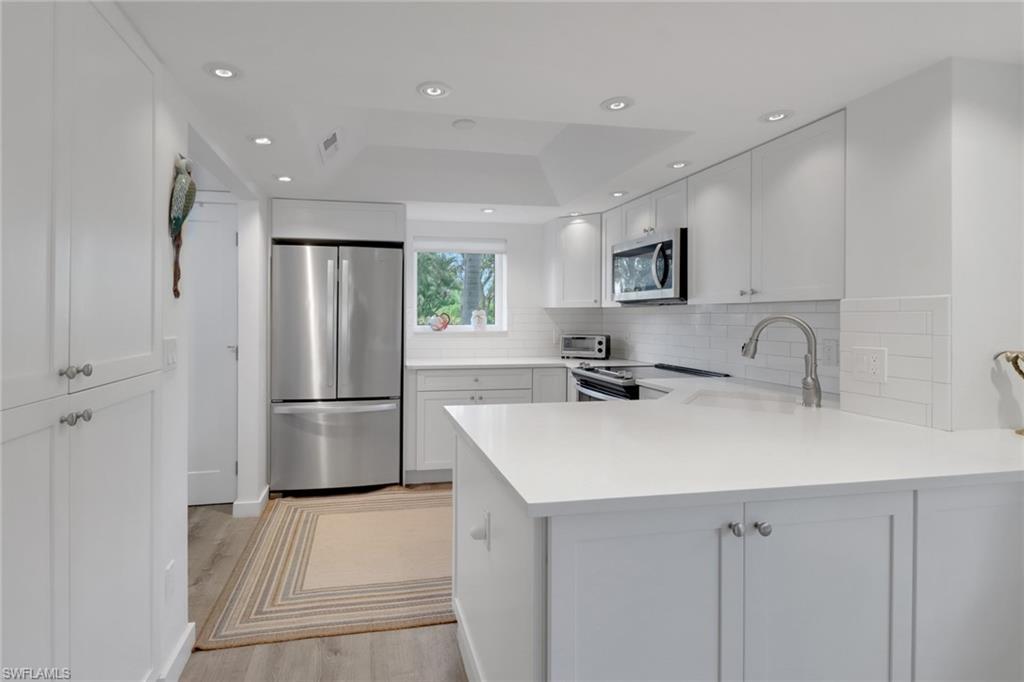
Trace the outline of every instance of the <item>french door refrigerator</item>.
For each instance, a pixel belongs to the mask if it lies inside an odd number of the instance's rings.
[[[271,453],[270,470],[271,490],[297,490],[395,483],[400,481],[401,452],[402,309],[403,253],[400,243],[366,245],[274,244],[271,263]]]

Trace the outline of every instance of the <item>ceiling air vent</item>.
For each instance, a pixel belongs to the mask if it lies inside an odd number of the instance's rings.
[[[332,157],[336,155],[340,147],[340,130],[335,129],[321,141],[319,148],[319,152],[322,163],[326,164]]]

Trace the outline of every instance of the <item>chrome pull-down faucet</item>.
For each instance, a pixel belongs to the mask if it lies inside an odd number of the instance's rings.
[[[801,318],[791,315],[774,315],[762,319],[754,328],[747,342],[742,345],[741,352],[742,356],[751,359],[756,358],[758,339],[765,327],[778,322],[785,322],[796,326],[804,333],[807,343],[807,350],[804,356],[805,368],[805,375],[802,380],[802,404],[807,407],[821,407],[821,389],[817,374],[817,345],[816,336],[812,328]]]

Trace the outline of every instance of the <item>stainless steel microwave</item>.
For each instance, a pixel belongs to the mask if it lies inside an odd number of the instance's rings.
[[[612,299],[625,304],[634,303],[685,303],[687,296],[687,227],[672,230],[655,232],[640,238],[616,244],[612,247]]]

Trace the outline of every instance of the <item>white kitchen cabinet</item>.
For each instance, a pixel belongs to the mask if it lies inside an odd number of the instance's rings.
[[[601,307],[620,307],[621,304],[613,300],[612,265],[612,248],[626,239],[624,229],[622,207],[618,207],[601,215],[602,224],[601,285]]]
[[[566,402],[567,380],[567,370],[563,368],[535,368],[531,371],[533,376],[532,389],[532,402],[539,403]]]
[[[68,397],[59,397],[2,412],[3,443],[0,452],[0,468],[2,472],[2,591],[2,666],[35,668],[68,665],[67,596],[68,556],[68,427],[60,424],[60,418],[69,412]]]
[[[4,107],[4,167],[19,170],[3,176],[3,327],[19,331],[4,338],[2,407],[9,408],[159,369],[162,344],[158,252],[154,222],[154,82],[150,71],[90,3],[18,3],[3,6],[3,88],[6,101],[19,101],[19,106]],[[91,377],[81,372],[70,381],[58,375],[59,369],[92,365]]]
[[[1021,530],[1022,490],[1018,483],[959,487],[919,491],[917,502],[917,562],[915,618],[915,676],[919,681],[1024,680],[1021,644],[1024,638],[1024,612],[1021,608],[1024,571]]]
[[[154,222],[154,82],[152,73],[90,3],[68,3],[60,6],[58,30],[70,34],[70,53],[58,65],[57,103],[61,117],[59,128],[67,131],[66,157],[58,155],[57,218],[71,222],[70,365],[93,365],[92,376],[80,375],[71,381],[71,390],[80,390],[159,369],[161,362],[161,293],[157,290],[158,252]]]
[[[69,383],[57,374],[68,362],[69,228],[67,220],[56,221],[53,208],[54,179],[54,52],[55,6],[51,3],[7,3],[2,6],[2,98],[7,104],[2,111],[3,145],[2,222],[3,329],[19,333],[4,333],[2,364],[2,408],[7,408],[65,394]]]
[[[655,191],[651,194],[652,210],[654,218],[653,226],[658,231],[676,230],[687,226],[687,199],[688,181],[684,179]]]
[[[901,492],[747,503],[745,509],[746,534],[743,572],[745,582],[743,679],[749,680],[910,680],[913,582],[913,493]]]
[[[602,234],[600,213],[584,216],[554,220],[545,226],[545,261],[548,307],[567,307],[571,308],[600,307],[602,274],[601,269]]]
[[[623,232],[625,240],[642,238],[646,233],[654,228],[655,224],[654,208],[651,195],[647,194],[622,205]]]
[[[566,382],[566,402],[579,402],[579,395],[577,391],[577,387],[576,380],[571,371],[567,371]]]
[[[556,680],[702,680],[742,678],[743,540],[727,532],[728,524],[742,519],[742,504],[617,514],[585,514],[551,518],[549,529],[549,678]]]
[[[154,373],[98,388],[7,410],[2,413],[3,525],[2,547],[3,666],[70,666],[81,679],[146,679],[153,667],[155,546],[153,476],[158,450],[161,375]],[[89,419],[79,418],[75,425],[61,424],[61,418],[90,411]],[[111,494],[111,481],[117,481],[117,494]]]
[[[442,469],[450,469],[453,465],[456,443],[455,427],[443,409],[448,406],[517,403],[530,403],[533,395],[531,388],[521,389],[490,390],[418,391],[416,398],[416,466],[417,470]]]
[[[751,300],[773,301],[838,299],[844,296],[845,229],[845,112],[839,112],[752,150],[751,288],[755,293]]]
[[[751,154],[748,152],[723,162],[688,178],[688,299],[690,303],[714,303],[745,302],[749,300],[750,280],[751,231]]]
[[[404,204],[284,199],[273,199],[271,203],[272,219],[272,237],[276,239],[335,240],[406,241],[406,208]]]

